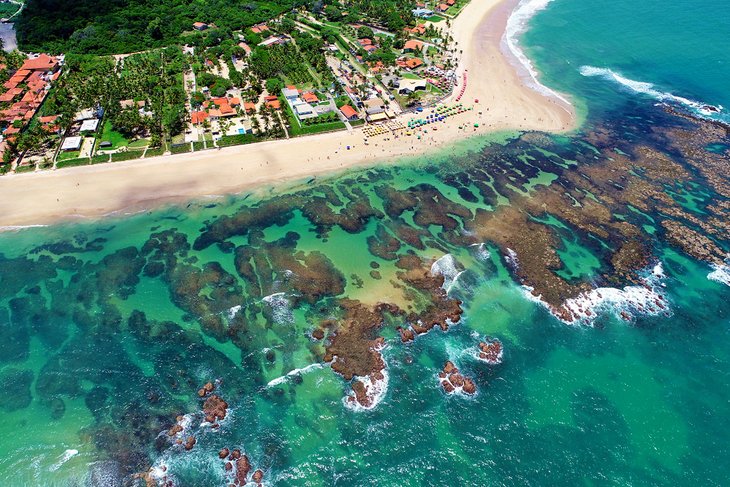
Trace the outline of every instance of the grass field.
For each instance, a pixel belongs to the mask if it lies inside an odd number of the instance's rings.
[[[115,150],[121,147],[129,146],[129,141],[120,133],[114,130],[113,130],[111,121],[107,120],[104,124],[100,142],[108,141],[112,143],[111,147],[105,149],[111,150]]]

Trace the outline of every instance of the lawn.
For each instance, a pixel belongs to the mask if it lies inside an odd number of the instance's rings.
[[[133,141],[128,144],[128,148],[131,149],[140,149],[145,148],[150,145],[150,141],[147,139],[141,138],[143,139],[138,139]]]
[[[108,141],[112,143],[111,147],[105,148],[105,150],[115,150],[121,147],[129,146],[129,141],[120,133],[114,130],[113,130],[111,121],[106,120],[104,124],[100,142]]]
[[[60,151],[57,157],[57,161],[62,161],[79,158],[80,156],[80,151]]]
[[[444,18],[438,15],[434,15],[432,16],[427,18],[426,20],[433,23],[437,23],[443,21],[444,19]]]

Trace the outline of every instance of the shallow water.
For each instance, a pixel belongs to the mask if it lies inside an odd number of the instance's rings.
[[[88,224],[59,225],[0,234],[0,375],[6,393],[0,403],[0,472],[8,485],[122,485],[150,469],[182,486],[227,485],[231,479],[217,453],[223,447],[243,449],[268,485],[662,485],[727,483],[729,431],[730,351],[727,267],[710,261],[730,248],[721,230],[726,172],[719,183],[702,170],[726,156],[730,141],[712,130],[669,114],[649,100],[618,91],[600,79],[581,77],[576,71],[557,86],[590,108],[585,126],[575,135],[508,134],[469,141],[424,159],[364,170],[267,194],[224,198]],[[352,386],[324,360],[328,344],[345,326],[342,312],[356,300],[370,308],[383,301],[423,316],[436,298],[406,279],[402,258],[417,255],[422,268],[442,274],[449,298],[462,300],[462,318],[445,332],[436,327],[404,345],[396,329],[408,323],[400,314],[354,338],[349,351],[355,361],[375,336],[384,337],[387,390],[373,409],[355,408],[345,400]],[[561,48],[559,30],[545,31],[571,2],[559,0],[538,16],[526,41],[550,81],[568,69],[536,48],[537,35]],[[567,325],[545,307],[590,288],[603,290],[591,314]],[[204,424],[197,389],[212,380],[230,408],[218,431]],[[448,359],[478,386],[474,396],[444,394],[437,375]],[[669,220],[708,237],[708,255],[702,260],[678,238]],[[479,341],[497,337],[505,347],[503,363],[491,366],[477,359]],[[183,439],[195,435],[196,445],[188,452],[166,433],[180,415],[186,415]],[[638,242],[646,252],[645,261],[620,252]],[[528,286],[543,294],[543,303],[528,294]],[[639,305],[623,298],[652,297]],[[703,92],[687,93],[718,104]],[[684,139],[695,131],[698,147]],[[324,329],[323,341],[312,335]]]

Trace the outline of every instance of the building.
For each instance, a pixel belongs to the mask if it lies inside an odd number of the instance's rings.
[[[436,11],[439,12],[443,13],[447,11],[450,8],[448,4],[444,3],[442,3],[436,7]]]
[[[307,92],[302,95],[302,99],[306,102],[311,104],[313,103],[317,103],[320,101],[319,100],[316,94],[312,92]]]
[[[434,15],[434,11],[431,10],[426,8],[417,8],[412,10],[412,14],[416,17],[422,18],[426,18],[430,17]]]
[[[353,121],[359,119],[359,117],[358,113],[352,106],[348,105],[343,105],[340,109],[340,111],[345,118],[349,121]]]
[[[208,117],[208,113],[205,111],[200,111],[192,112],[191,115],[191,123],[194,125],[200,124],[204,122]]]
[[[385,104],[383,100],[377,97],[376,98],[372,98],[364,101],[363,104],[367,114],[372,115],[383,113],[385,112]]]
[[[423,42],[415,39],[412,39],[407,41],[404,45],[403,50],[404,53],[411,52],[418,52],[422,51],[423,47]]]
[[[256,34],[262,34],[270,30],[268,26],[264,23],[260,23],[251,27],[251,31]]]
[[[398,94],[402,95],[406,95],[417,91],[421,91],[425,90],[427,86],[427,82],[422,79],[404,79],[399,80],[398,87]]]
[[[97,129],[99,124],[99,120],[97,119],[87,119],[89,120],[84,120],[81,124],[79,131],[82,132],[95,132]]]
[[[278,45],[285,44],[291,41],[290,37],[286,35],[273,35],[258,44],[259,46],[268,47],[274,45]]]
[[[286,86],[282,91],[283,96],[284,96],[287,101],[294,101],[298,99],[299,97],[299,91],[293,86]]]
[[[198,31],[203,31],[209,28],[208,24],[207,24],[203,22],[196,22],[194,23],[193,24],[193,28]]]
[[[69,137],[65,138],[61,146],[61,151],[73,151],[80,150],[83,141],[83,137],[79,136]]]

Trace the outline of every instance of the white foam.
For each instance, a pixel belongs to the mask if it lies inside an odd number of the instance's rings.
[[[289,378],[299,374],[303,374],[313,370],[319,369],[323,367],[323,364],[319,363],[315,363],[304,367],[291,370],[291,371],[284,375],[269,381],[266,387],[270,387],[278,385],[287,381]]]
[[[726,264],[721,265],[713,264],[711,266],[714,270],[707,275],[708,279],[730,286],[730,266]]]
[[[294,322],[293,312],[292,312],[289,301],[284,292],[279,292],[264,297],[262,300],[264,302],[272,308],[274,321],[279,324],[292,323]]]
[[[237,305],[230,308],[229,309],[227,313],[228,319],[231,320],[235,317],[238,312],[242,309],[242,305]]]
[[[73,457],[77,455],[79,451],[75,449],[67,449],[61,456],[59,460],[49,468],[49,471],[53,472],[58,470],[61,466]]]
[[[559,310],[555,310],[542,300],[540,296],[536,297],[531,293],[533,289],[527,286],[522,286],[527,298],[548,308],[558,319],[568,324],[579,324],[592,325],[600,311],[608,311],[625,319],[630,319],[637,315],[658,315],[664,313],[670,313],[669,303],[658,288],[663,286],[662,280],[665,276],[660,262],[643,277],[643,285],[626,286],[622,289],[606,287],[596,288],[565,301]],[[558,316],[558,312],[567,310],[573,318],[566,319]]]
[[[515,269],[515,270],[519,268],[519,261],[517,255],[515,251],[507,247],[506,252],[505,259],[508,264]]]
[[[37,224],[34,224],[30,225],[16,225],[4,226],[0,226],[0,232],[7,231],[16,231],[33,228],[41,228],[46,227],[49,225]]]
[[[374,380],[369,376],[362,378],[356,378],[355,380],[362,382],[365,386],[367,396],[370,398],[371,402],[368,406],[364,406],[355,401],[349,401],[350,395],[348,395],[343,398],[343,402],[346,407],[354,411],[360,412],[374,409],[382,401],[386,394],[389,380],[389,375],[386,369],[381,370],[383,378],[379,380]]]
[[[444,277],[442,288],[446,291],[447,295],[460,276],[464,271],[459,269],[461,266],[451,254],[446,254],[434,262],[431,267],[430,271],[432,275],[440,275]]]
[[[491,255],[485,243],[478,244],[473,244],[469,247],[475,247],[475,255],[477,259],[484,262],[490,259]]]
[[[529,75],[529,84],[531,88],[544,95],[556,98],[567,104],[571,104],[568,100],[555,91],[540,83],[538,79],[539,74],[533,64],[520,47],[519,38],[527,29],[528,24],[531,18],[538,12],[545,9],[553,0],[522,0],[508,18],[506,28],[501,43],[510,51],[514,57]]]
[[[643,94],[663,103],[672,103],[686,106],[704,115],[711,115],[718,112],[708,109],[710,107],[721,112],[724,108],[720,105],[716,107],[699,101],[693,100],[667,92],[658,90],[653,83],[634,80],[626,77],[617,72],[607,68],[602,68],[591,66],[582,66],[579,70],[582,75],[588,77],[600,77],[618,84],[635,93]]]

